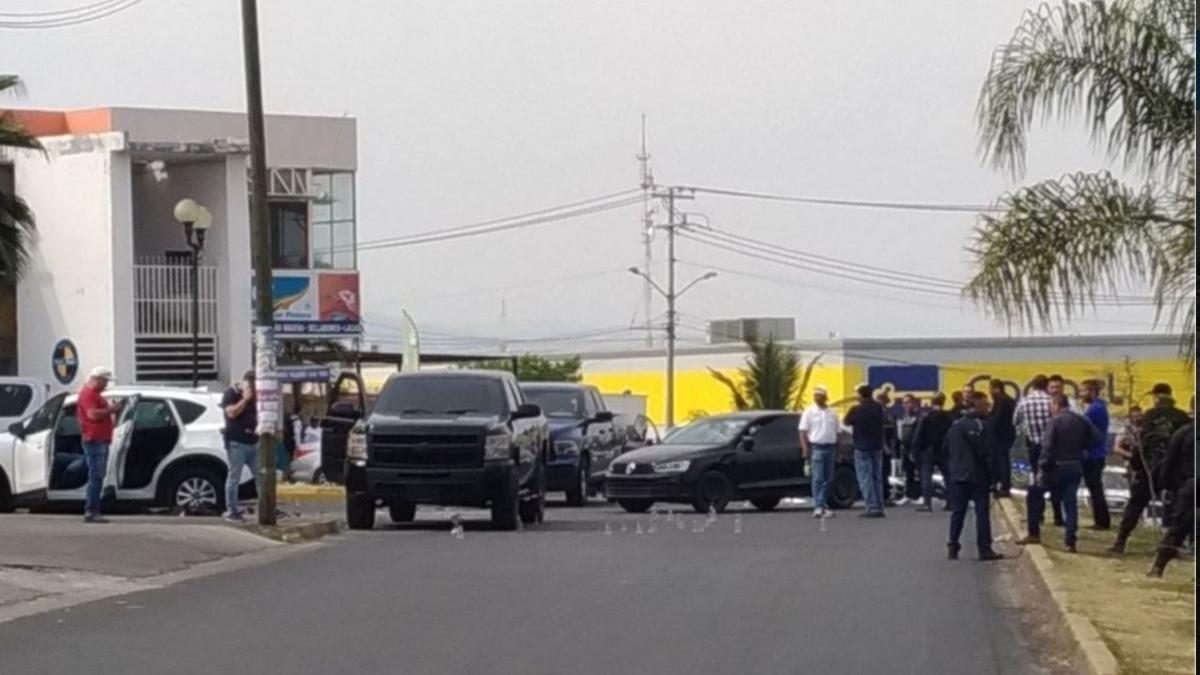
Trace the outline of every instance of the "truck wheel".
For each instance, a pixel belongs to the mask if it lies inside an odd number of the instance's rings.
[[[353,530],[369,530],[374,527],[375,517],[375,503],[373,498],[366,494],[346,493],[346,515],[349,528]]]
[[[761,511],[770,511],[776,508],[781,501],[781,497],[762,497],[760,498],[751,499],[750,502],[755,508]]]
[[[539,462],[535,471],[535,492],[532,498],[521,501],[518,509],[521,522],[526,525],[540,523],[544,520],[546,486],[544,466]]]
[[[517,528],[518,511],[520,499],[516,476],[514,468],[514,473],[510,475],[503,488],[493,497],[491,505],[491,522],[494,529],[506,531],[511,531]]]
[[[643,513],[649,510],[654,503],[653,500],[645,499],[618,499],[617,502],[627,513]]]
[[[701,476],[693,488],[693,495],[692,506],[697,513],[708,513],[711,508],[718,513],[723,513],[733,495],[733,484],[723,472],[711,470]]]
[[[835,470],[833,479],[828,488],[827,503],[830,508],[837,509],[850,508],[858,497],[857,478],[854,468],[849,465],[840,465]]]
[[[582,458],[576,473],[575,479],[570,487],[566,491],[566,501],[568,506],[575,507],[581,507],[586,505],[588,500],[588,488],[587,484],[589,473],[589,464],[586,458]]]
[[[416,510],[416,504],[403,499],[397,499],[389,503],[389,514],[390,518],[393,523],[408,523],[414,521]]]

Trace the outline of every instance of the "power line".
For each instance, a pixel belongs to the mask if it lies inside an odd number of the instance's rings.
[[[538,288],[544,290],[546,285],[594,279],[626,271],[625,267],[618,267],[589,273],[542,279],[526,283],[503,286],[452,292],[426,296],[412,296],[408,300],[432,300],[468,296],[485,295],[527,288]]]
[[[13,12],[0,14],[0,29],[49,29],[69,27],[94,22],[115,15],[139,4],[144,0],[106,0],[71,9],[54,12]]]
[[[996,206],[942,203],[904,202],[879,201],[825,198],[806,196],[797,196],[697,186],[683,186],[682,189],[694,192],[724,196],[774,201],[845,207],[896,210],[965,213],[993,212],[1003,210]]]

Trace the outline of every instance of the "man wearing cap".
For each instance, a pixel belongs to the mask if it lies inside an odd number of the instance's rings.
[[[100,514],[100,504],[111,444],[113,438],[115,417],[119,414],[120,406],[111,403],[102,396],[112,378],[112,371],[105,367],[96,367],[90,373],[84,387],[80,390],[76,406],[76,415],[81,429],[82,443],[88,474],[84,512],[84,523],[103,523],[108,521]]]
[[[244,467],[249,467],[257,482],[258,477],[257,420],[255,401],[255,374],[252,369],[244,373],[242,382],[234,384],[223,395],[221,406],[225,414],[224,440],[228,457],[229,468],[226,480],[226,521],[241,522],[243,518],[238,501],[238,492]]]
[[[1155,492],[1162,487],[1153,485],[1153,478],[1165,459],[1172,436],[1190,421],[1188,414],[1176,407],[1171,386],[1165,383],[1158,383],[1151,390],[1156,405],[1143,414],[1135,446],[1130,454],[1130,497],[1125,506],[1116,539],[1109,551],[1117,556],[1124,553],[1128,538],[1137,526],[1144,510],[1156,496]]]
[[[814,403],[803,412],[799,425],[801,449],[804,457],[810,461],[812,480],[812,492],[814,507],[814,518],[834,516],[827,506],[827,491],[833,475],[838,435],[840,426],[837,413],[828,406],[828,392],[824,386],[819,386],[814,389]]]

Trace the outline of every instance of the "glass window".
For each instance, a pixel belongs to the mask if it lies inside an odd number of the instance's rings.
[[[732,441],[747,427],[747,419],[736,418],[714,418],[697,420],[682,427],[678,427],[663,441],[663,445],[722,445]]]
[[[351,220],[355,218],[354,203],[354,192],[353,175],[349,173],[338,173],[332,175],[333,218],[339,220]]]
[[[753,435],[755,445],[764,448],[800,448],[798,427],[800,417],[787,415],[779,417],[759,427]]]
[[[314,195],[311,213],[314,232],[312,244],[313,256],[313,266],[317,268],[354,269],[356,265],[355,246],[355,207],[354,174],[350,172],[313,172],[312,191]],[[317,234],[316,228],[321,225],[326,226],[329,233],[328,237]]]
[[[585,403],[583,398],[577,390],[563,389],[548,389],[536,388],[524,390],[525,397],[529,402],[539,406],[546,417],[573,419],[583,419],[585,415]]]
[[[410,416],[461,414],[476,412],[492,414],[505,414],[508,408],[506,392],[501,380],[492,378],[441,376],[407,376],[394,378],[385,386],[376,404],[376,411],[385,414]]]
[[[17,417],[23,415],[33,398],[33,389],[29,385],[21,384],[8,384],[0,386],[0,417]]]
[[[301,201],[272,201],[268,204],[271,230],[272,264],[274,269],[307,269],[309,265],[308,218],[308,203]]]
[[[176,409],[184,425],[192,424],[205,413],[206,409],[203,405],[190,401],[176,399],[174,402]]]
[[[169,406],[164,400],[145,399],[138,402],[133,412],[134,425],[139,431],[174,428],[176,425]]]
[[[65,393],[56,396],[50,399],[37,411],[29,418],[25,425],[25,432],[27,435],[50,429],[55,417],[59,411],[66,397]]]
[[[61,413],[56,424],[55,436],[77,436],[81,435],[81,430],[76,411],[76,404],[73,403],[62,407]]]

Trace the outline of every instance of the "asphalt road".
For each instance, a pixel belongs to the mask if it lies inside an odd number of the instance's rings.
[[[111,675],[130,673],[502,673],[543,674],[642,673],[1023,673],[1043,671],[1044,661],[1025,637],[1023,602],[1013,590],[1014,564],[944,560],[946,514],[919,514],[897,507],[886,520],[863,520],[843,511],[822,530],[807,509],[784,509],[768,514],[747,511],[740,519],[730,512],[709,525],[689,510],[669,519],[631,516],[603,503],[583,509],[553,508],[545,525],[515,533],[489,532],[484,512],[469,512],[464,538],[451,536],[446,511],[417,516],[435,519],[406,526],[381,525],[369,533],[347,533],[306,555],[0,625],[0,671],[29,675],[100,670]],[[973,551],[970,525],[966,550]]]

